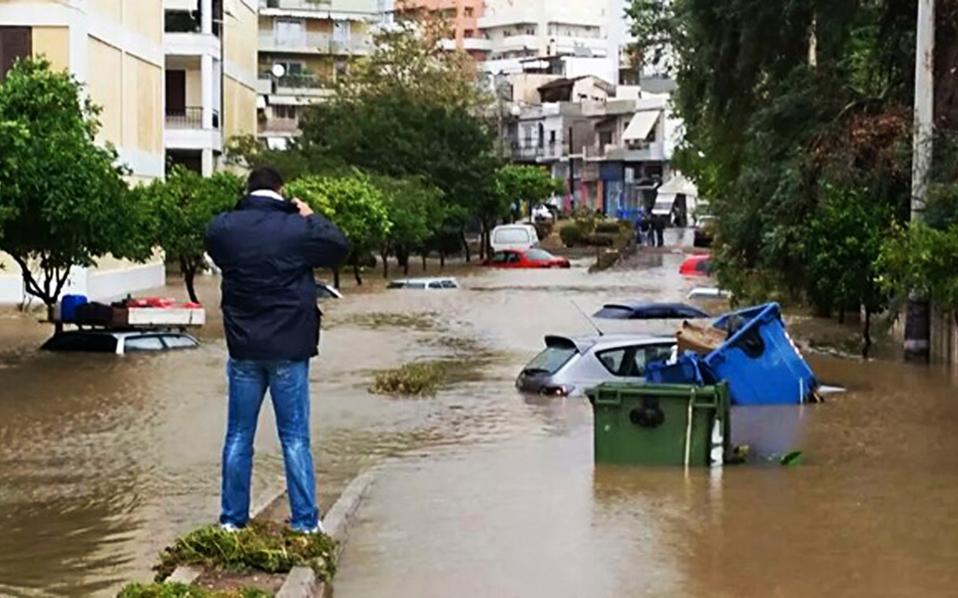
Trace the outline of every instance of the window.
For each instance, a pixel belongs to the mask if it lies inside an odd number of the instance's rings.
[[[273,117],[279,119],[295,120],[297,117],[297,106],[277,105],[272,107]]]
[[[528,231],[522,228],[507,228],[503,229],[500,229],[494,232],[494,242],[498,244],[527,244],[531,241],[530,236]]]
[[[197,346],[193,339],[185,335],[172,334],[163,336],[163,341],[168,348],[173,349],[193,348]]]
[[[602,149],[609,145],[612,145],[613,141],[613,133],[611,130],[599,131],[599,148]]]
[[[629,350],[628,348],[620,348],[596,353],[600,362],[610,373],[616,376],[621,376],[622,366],[626,361],[626,355]]]
[[[443,287],[442,282],[440,281],[434,281],[430,283],[429,284],[429,289],[442,289]]]
[[[143,336],[141,337],[131,337],[126,339],[125,346],[125,352],[154,351],[161,351],[165,348],[160,336]]]
[[[533,145],[532,139],[533,135],[533,126],[524,126],[524,147],[529,148]]]
[[[672,344],[663,344],[659,345],[651,345],[624,347],[605,351],[596,354],[601,364],[612,374],[621,377],[639,378],[645,375],[646,364],[661,361],[665,361],[671,357],[672,349]]]
[[[563,345],[561,346],[552,346],[548,347],[527,364],[523,371],[525,375],[546,374],[552,375],[556,373],[575,356],[578,352],[574,346]]]
[[[537,139],[538,147],[541,148],[544,146],[544,140],[545,136],[544,127],[541,123],[538,126],[538,132]]]
[[[508,257],[511,252],[498,252],[494,254],[492,259],[492,263],[497,264],[502,264],[507,263]]]
[[[0,81],[3,81],[7,73],[17,59],[29,57],[32,52],[32,29],[29,27],[10,27],[0,26]]]
[[[337,79],[345,76],[348,72],[348,62],[346,61],[340,60],[335,62],[334,67],[334,72]]]
[[[465,17],[470,18],[474,17],[474,8],[468,6],[464,8],[464,13]]]
[[[274,30],[275,42],[277,46],[298,47],[306,46],[306,33],[304,20],[291,20],[277,19],[274,23]]]
[[[333,41],[338,42],[346,42],[349,40],[350,36],[349,22],[347,21],[338,20],[333,22]]]
[[[458,288],[458,286],[455,281],[447,279],[442,281],[442,288],[445,289],[454,289]]]
[[[546,251],[538,249],[533,249],[526,252],[526,256],[529,260],[536,261],[548,261],[553,259],[552,255]]]
[[[549,142],[550,146],[554,146],[556,144],[557,140],[557,131],[553,130],[550,133],[549,138]]]
[[[475,37],[475,31],[472,29],[465,29],[463,32],[463,36],[466,38],[471,38]]]
[[[117,342],[116,338],[108,334],[77,332],[67,332],[53,337],[42,346],[43,350],[55,351],[76,352],[80,351],[85,352],[116,353]]]

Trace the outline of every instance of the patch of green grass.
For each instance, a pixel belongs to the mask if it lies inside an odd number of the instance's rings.
[[[370,391],[375,394],[415,396],[426,396],[433,395],[446,379],[446,365],[442,362],[431,361],[406,364],[397,369],[388,370],[377,373]]]
[[[247,589],[223,591],[212,591],[181,583],[164,583],[147,584],[133,583],[126,586],[118,593],[117,598],[270,598],[272,594],[255,589]]]
[[[160,563],[156,568],[158,580],[166,579],[179,565],[191,565],[214,569],[231,570],[254,570],[269,573],[285,573],[297,566],[310,566],[320,579],[330,579],[335,571],[333,556],[335,541],[321,533],[309,535],[294,533],[277,524],[254,522],[242,530],[232,533],[224,531],[217,525],[206,526],[178,539],[173,546],[167,548],[160,554]]]

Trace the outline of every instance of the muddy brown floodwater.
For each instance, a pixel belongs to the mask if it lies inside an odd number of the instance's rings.
[[[327,501],[364,467],[384,463],[381,475],[352,532],[336,583],[336,598],[391,596],[676,596],[953,595],[958,584],[958,406],[949,369],[811,356],[820,378],[849,387],[850,393],[802,411],[794,446],[805,449],[805,463],[799,467],[746,466],[707,471],[592,466],[591,412],[586,401],[525,398],[513,389],[514,375],[540,347],[545,333],[586,333],[590,328],[569,301],[590,312],[610,298],[680,299],[693,284],[674,274],[683,256],[669,253],[636,258],[614,271],[587,275],[585,262],[568,271],[517,272],[462,270],[463,290],[445,293],[385,292],[375,283],[329,306],[322,355],[312,372],[320,489]],[[34,350],[47,331],[23,316],[8,314],[0,320],[0,595],[111,596],[124,581],[148,579],[157,552],[177,535],[217,517],[220,447],[225,415],[224,341],[216,318],[203,333],[204,346],[196,351],[126,357],[40,354]],[[415,400],[379,397],[366,393],[373,371],[419,358],[453,358],[465,370],[435,397]],[[282,482],[282,465],[270,411],[265,409],[258,436],[254,488],[260,494]],[[210,304],[216,303],[215,280],[204,279],[200,291]]]

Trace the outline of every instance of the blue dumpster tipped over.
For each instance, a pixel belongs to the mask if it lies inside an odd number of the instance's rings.
[[[814,374],[786,332],[779,305],[771,303],[726,314],[714,322],[714,326],[730,333],[727,341],[703,358],[691,353],[681,356],[676,364],[650,364],[647,370],[647,380],[657,383],[677,383],[708,384],[723,380],[729,383],[732,405],[777,405],[800,404],[806,402],[818,385]]]

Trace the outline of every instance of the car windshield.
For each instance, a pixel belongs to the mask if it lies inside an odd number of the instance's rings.
[[[52,351],[67,351],[116,353],[117,342],[116,338],[108,334],[84,333],[67,333],[54,336],[43,345],[41,349]]]
[[[538,261],[547,261],[553,259],[552,255],[546,251],[542,250],[531,250],[526,252],[526,256],[529,260]]]
[[[494,238],[494,242],[501,244],[517,244],[528,243],[530,240],[530,236],[527,230],[520,228],[510,228],[506,229],[501,229],[495,232]]]
[[[528,374],[538,373],[541,374],[554,374],[560,370],[572,357],[578,353],[576,348],[569,346],[552,346],[547,348],[539,354],[524,368],[524,372]]]

